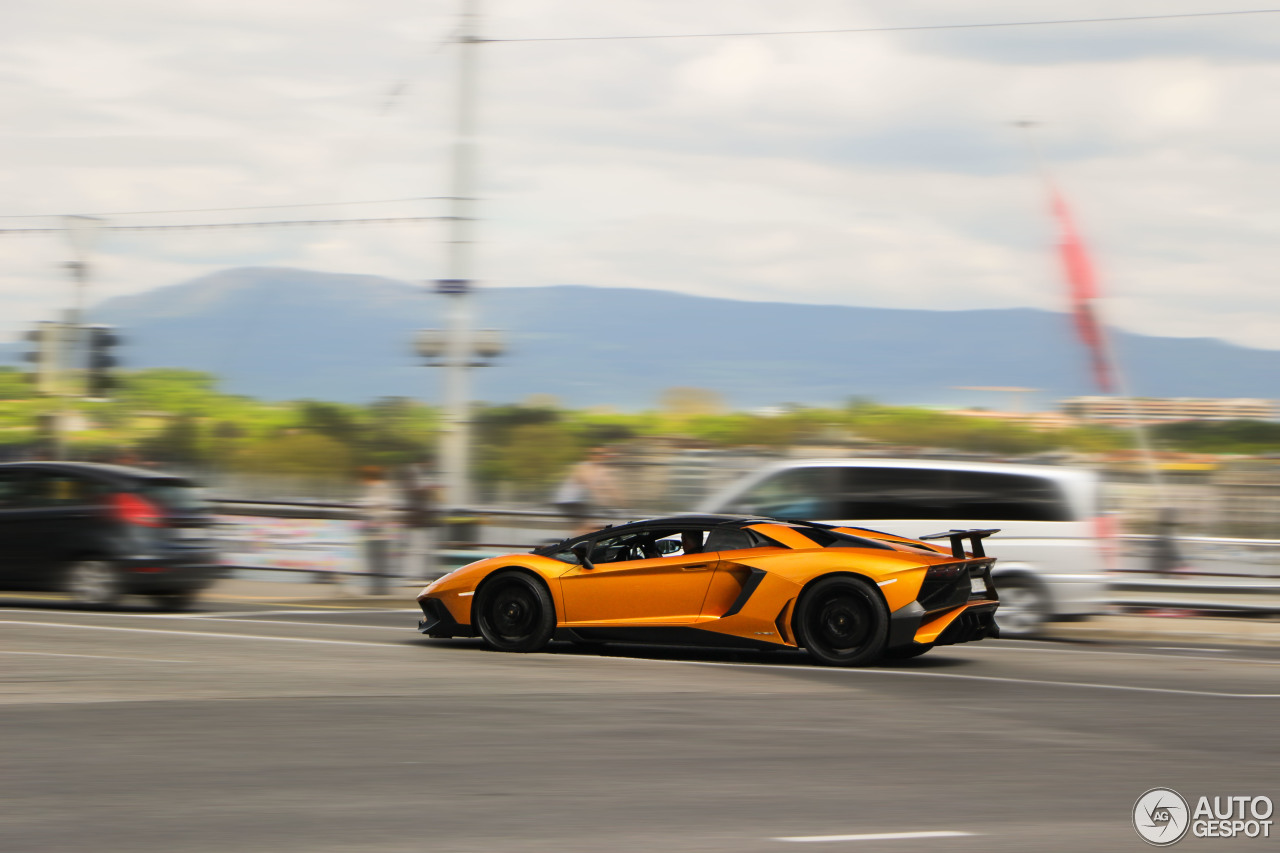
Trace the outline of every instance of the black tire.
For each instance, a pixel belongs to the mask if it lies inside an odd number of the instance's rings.
[[[793,618],[793,628],[800,645],[820,663],[833,666],[860,666],[874,662],[883,655],[888,635],[889,616],[887,608],[878,591],[862,580],[850,577],[837,576],[820,579],[802,595]]]
[[[919,644],[909,647],[884,650],[883,658],[893,660],[904,660],[918,657],[928,652],[935,647],[931,644]]]
[[[1036,581],[1023,576],[1014,575],[992,579],[1001,602],[994,617],[1002,638],[1030,639],[1041,635],[1048,620],[1051,608],[1048,597],[1042,585]]]
[[[515,571],[504,571],[491,576],[485,583],[476,603],[475,623],[484,641],[492,648],[500,651],[526,653],[540,651],[550,642],[555,628],[555,609],[550,594],[542,582],[523,572]]]
[[[87,607],[104,608],[117,605],[122,597],[123,583],[118,569],[108,561],[92,559],[82,559],[74,562],[68,566],[64,575],[62,588],[76,604]]]

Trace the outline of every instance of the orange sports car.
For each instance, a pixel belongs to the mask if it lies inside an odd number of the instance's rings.
[[[485,559],[465,566],[428,585],[417,598],[424,615],[418,630],[431,637],[480,637],[495,650],[533,653],[557,638],[581,643],[632,642],[804,649],[822,664],[850,666],[919,655],[934,647],[998,636],[994,616],[999,601],[989,575],[995,559],[985,556],[982,539],[994,530],[949,531],[915,540],[865,529],[759,517],[691,515],[653,519],[609,527],[525,553]],[[937,539],[950,539],[948,548],[930,544]]]

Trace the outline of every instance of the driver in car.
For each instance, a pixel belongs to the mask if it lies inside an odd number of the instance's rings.
[[[694,554],[701,553],[703,548],[703,531],[695,530],[681,532],[682,549],[684,554]]]

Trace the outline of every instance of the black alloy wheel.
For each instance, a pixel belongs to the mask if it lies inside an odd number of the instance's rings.
[[[482,637],[489,646],[500,651],[528,653],[540,650],[549,643],[555,628],[554,604],[546,587],[534,577],[519,571],[505,571],[494,575],[486,581],[476,604],[476,623]]]
[[[797,638],[810,655],[823,664],[837,666],[858,666],[872,663],[883,655],[888,635],[888,611],[878,591],[858,578],[838,576],[820,580],[807,590],[799,602],[793,624]]]

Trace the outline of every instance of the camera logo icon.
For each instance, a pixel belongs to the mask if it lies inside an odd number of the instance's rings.
[[[1191,815],[1186,800],[1174,790],[1162,787],[1148,790],[1138,798],[1133,809],[1133,826],[1146,843],[1158,846],[1169,846],[1182,839],[1189,828]]]

